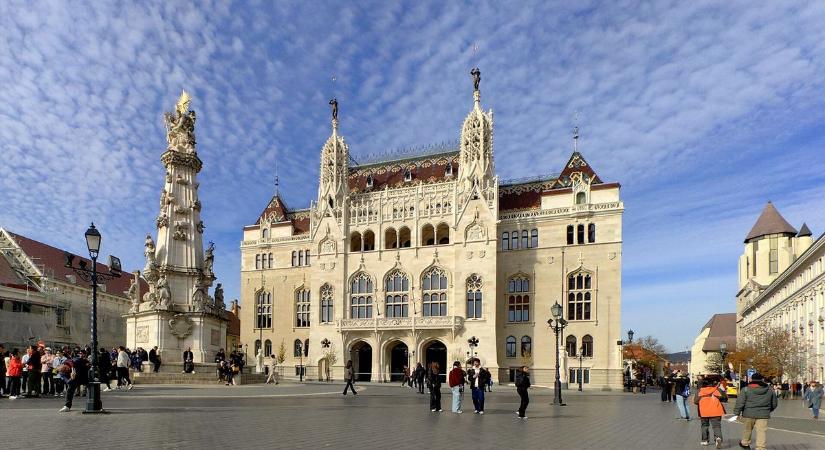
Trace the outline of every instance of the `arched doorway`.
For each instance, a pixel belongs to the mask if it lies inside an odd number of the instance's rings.
[[[404,366],[408,364],[408,348],[406,344],[401,341],[391,344],[389,361],[390,363],[390,381],[399,381],[403,380],[403,374]]]
[[[424,347],[425,360],[428,368],[432,362],[437,362],[439,366],[439,372],[443,382],[446,382],[447,364],[447,347],[441,342],[436,340],[429,343]]]
[[[356,381],[371,381],[372,357],[372,348],[367,342],[360,341],[352,346],[351,357],[356,374]]]
[[[330,367],[326,358],[323,358],[318,361],[318,381],[330,381],[331,378]]]

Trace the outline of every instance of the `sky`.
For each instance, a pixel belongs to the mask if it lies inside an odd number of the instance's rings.
[[[0,227],[81,254],[85,229],[93,220],[104,236],[102,253],[119,255],[128,269],[143,267],[143,239],[153,227],[164,170],[159,158],[166,145],[162,118],[185,88],[192,95],[199,155],[205,165],[199,177],[206,239],[216,242],[215,270],[230,299],[239,296],[241,227],[254,223],[273,194],[276,163],[282,196],[290,207],[305,208],[316,195],[319,151],[330,132],[328,99],[339,98],[341,130],[354,157],[458,139],[462,121],[472,105],[470,67],[481,68],[482,105],[494,110],[496,172],[504,179],[559,171],[571,153],[571,130],[576,116],[581,130],[579,149],[603,180],[621,182],[624,202],[622,328],[657,337],[672,351],[686,350],[712,313],[735,311],[738,260],[743,240],[768,200],[798,229],[805,220],[818,237],[825,228],[825,2],[666,2],[557,2],[189,2],[169,0],[161,2],[0,2]]]

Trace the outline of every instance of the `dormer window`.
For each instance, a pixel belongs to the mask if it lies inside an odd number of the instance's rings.
[[[373,175],[368,175],[366,182],[366,187],[368,188],[372,188],[374,184],[374,180],[372,176]]]
[[[453,172],[453,169],[452,164],[450,164],[448,163],[445,169],[445,176],[452,176]]]
[[[404,173],[404,181],[407,182],[411,181],[412,179],[412,174],[410,170],[411,169],[406,169]]]

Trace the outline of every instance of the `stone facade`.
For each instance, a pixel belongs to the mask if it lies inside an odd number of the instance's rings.
[[[806,350],[803,380],[825,380],[825,240],[821,235],[814,243],[811,232],[804,223],[798,232],[781,217],[772,204],[768,203],[754,228],[745,240],[745,250],[739,261],[739,290],[737,294],[737,339],[741,342],[748,337],[750,329],[763,324],[786,329],[802,340]]]
[[[310,379],[326,372],[330,352],[337,357],[329,372],[340,379],[345,361],[352,358],[361,379],[386,382],[399,376],[404,364],[438,361],[443,365],[475,355],[490,368],[497,382],[508,382],[515,366],[532,365],[535,384],[553,384],[556,341],[547,324],[552,303],[560,302],[570,323],[560,339],[563,381],[568,381],[568,366],[578,366],[577,353],[585,340],[586,388],[621,388],[621,290],[622,204],[617,183],[604,183],[576,149],[557,175],[501,183],[495,174],[493,158],[493,113],[481,108],[479,90],[474,91],[473,105],[461,128],[459,143],[361,161],[352,158],[338,127],[337,113],[332,120],[332,134],[322,148],[318,196],[308,209],[289,209],[277,193],[253,225],[244,227],[241,270],[242,342],[271,356],[283,342],[287,349],[286,367],[303,364]],[[567,336],[576,341],[569,357],[564,353]],[[473,336],[479,341],[474,347],[468,342]]]

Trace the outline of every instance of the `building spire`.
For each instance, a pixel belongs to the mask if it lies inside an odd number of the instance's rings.
[[[331,105],[332,117],[332,121],[333,133],[337,135],[338,127],[338,105],[337,98],[333,97],[329,102],[330,107]]]
[[[579,119],[579,113],[577,110],[574,115],[573,139],[573,149],[574,153],[578,151],[579,129],[578,123]]]
[[[275,167],[275,176],[274,180],[275,192],[276,196],[280,196],[279,187],[279,179],[277,162],[276,160]]]

